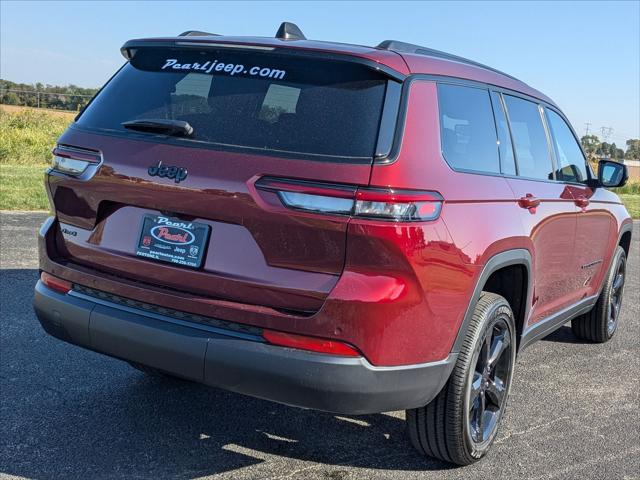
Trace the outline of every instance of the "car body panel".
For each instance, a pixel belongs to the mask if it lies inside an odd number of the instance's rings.
[[[342,163],[280,157],[265,153],[238,153],[210,147],[195,148],[109,133],[98,134],[73,126],[60,137],[60,144],[99,151],[104,162],[91,179],[78,179],[52,172],[48,175],[48,192],[56,215],[43,226],[39,244],[41,270],[76,284],[129,300],[249,326],[345,342],[357,349],[374,369],[445,361],[464,337],[469,312],[493,268],[521,264],[529,274],[522,330],[531,331],[548,319],[588,307],[599,292],[621,231],[631,219],[615,194],[599,188],[452,169],[442,154],[437,81],[452,78],[511,90],[553,105],[549,98],[510,76],[458,62],[367,47],[308,41],[237,37],[169,37],[143,40],[152,43],[238,44],[358,57],[406,75],[394,148],[389,156],[366,163]],[[256,189],[256,181],[266,176],[369,188],[386,188],[435,192],[444,198],[439,217],[431,221],[397,222],[287,210],[276,193]],[[191,270],[135,257],[134,247],[143,215],[164,214],[210,225],[208,255],[201,270]],[[148,168],[159,161],[188,170],[188,176],[180,184],[169,178],[149,177]],[[520,199],[530,193],[542,202],[535,208],[522,208]],[[588,198],[588,205],[578,206],[577,199]]]

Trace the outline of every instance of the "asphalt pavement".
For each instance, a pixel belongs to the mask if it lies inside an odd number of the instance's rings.
[[[99,479],[118,478],[151,479],[235,478],[340,479],[428,479],[575,478],[640,479],[640,273],[639,224],[635,223],[625,296],[619,329],[613,340],[603,345],[580,343],[566,326],[528,349],[519,357],[509,404],[498,439],[488,457],[473,466],[458,469],[415,454],[405,435],[404,412],[359,416],[340,416],[283,406],[190,383],[151,378],[114,359],[69,345],[44,334],[31,309],[32,291],[38,275],[35,234],[45,215],[40,213],[0,213],[0,478],[59,479]]]

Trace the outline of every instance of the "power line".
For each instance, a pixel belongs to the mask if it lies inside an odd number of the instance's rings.
[[[585,127],[586,125],[585,131],[585,135],[588,136],[589,134],[590,126],[593,124],[590,122],[585,122]]]
[[[605,127],[603,126],[599,128],[602,135],[603,142],[607,142],[609,138],[612,134],[613,132],[613,128],[611,127]]]

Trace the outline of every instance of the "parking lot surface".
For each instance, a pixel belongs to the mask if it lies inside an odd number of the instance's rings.
[[[32,291],[38,275],[35,234],[45,215],[40,213],[1,213],[0,292],[0,478],[66,479],[149,478],[191,478],[384,479],[412,479],[591,478],[624,479],[640,478],[640,273],[639,225],[636,221],[619,332],[610,343],[599,345],[580,343],[566,326],[524,352],[518,360],[508,411],[492,453],[478,464],[459,469],[416,455],[405,436],[404,412],[362,416],[341,416],[287,407],[194,384],[150,378],[119,361],[60,342],[44,333],[31,310]]]

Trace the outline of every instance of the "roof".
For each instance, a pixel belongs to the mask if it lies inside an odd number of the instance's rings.
[[[188,31],[181,36],[137,39],[127,42],[122,48],[123,52],[132,45],[171,44],[185,44],[222,45],[227,44],[257,46],[344,55],[352,56],[375,62],[393,70],[401,75],[418,74],[453,77],[480,82],[524,93],[554,105],[553,101],[545,95],[514,77],[477,62],[436,50],[395,41],[386,41],[375,47],[324,41],[302,39],[238,36],[225,36],[194,31]]]

